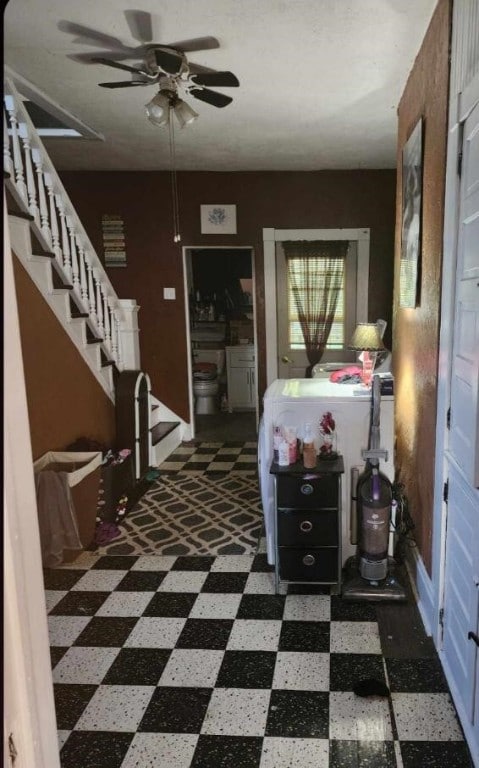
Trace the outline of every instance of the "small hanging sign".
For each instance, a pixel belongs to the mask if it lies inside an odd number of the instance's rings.
[[[116,214],[102,214],[102,221],[103,244],[105,263],[105,267],[127,267],[126,256],[126,251],[124,229],[124,223],[122,217]]]

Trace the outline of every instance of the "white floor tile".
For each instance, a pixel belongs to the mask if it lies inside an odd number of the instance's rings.
[[[202,453],[196,453],[192,454],[188,460],[189,462],[193,462],[210,463],[214,460],[216,456],[216,452],[210,454]]]
[[[217,460],[219,461],[212,461],[209,466],[207,471],[228,471],[232,470],[234,466],[234,462],[224,462]]]
[[[79,554],[77,558],[73,561],[68,563],[63,563],[58,567],[62,569],[85,570],[91,568],[99,558],[99,554],[95,552],[84,551]]]
[[[64,596],[68,594],[68,591],[54,590],[45,590],[45,594],[46,606],[47,612],[53,609],[60,601]]]
[[[242,448],[239,446],[235,447],[223,447],[218,450],[217,454],[218,456],[226,454],[227,455],[234,455],[232,454],[239,455],[241,452]]]
[[[336,653],[356,653],[381,654],[381,650],[378,626],[376,622],[343,621],[339,622],[332,621],[330,629],[330,651]]]
[[[96,731],[135,732],[137,729],[154,691],[154,686],[114,685],[103,685],[98,688],[82,714],[76,726],[76,730]]]
[[[163,580],[158,589],[159,592],[199,592],[201,589],[207,577],[208,573],[203,571],[170,571]]]
[[[142,648],[174,648],[185,623],[186,618],[152,617],[140,617],[124,644],[124,647]]]
[[[148,555],[141,555],[131,568],[132,571],[169,571],[173,565],[176,559],[176,556]]]
[[[358,697],[352,692],[334,692],[330,692],[330,739],[369,741],[383,741],[392,740],[392,733],[388,702],[387,698],[371,697]]]
[[[190,618],[213,619],[235,619],[242,597],[242,593],[200,593],[197,598],[190,613]]]
[[[128,572],[125,570],[108,570],[94,569],[86,572],[71,589],[75,591],[83,590],[87,591],[113,591]]]
[[[168,733],[136,733],[122,764],[122,768],[189,768],[198,739],[198,735],[192,734]]]
[[[275,587],[274,572],[251,572],[248,576],[244,591],[247,594],[275,594]]]
[[[264,554],[267,552],[267,548],[266,539],[265,537],[261,537],[259,541],[257,552],[259,554]]]
[[[185,461],[190,458],[186,455],[184,461],[166,461],[161,465],[162,471],[179,471],[183,469],[185,465]]]
[[[67,684],[94,684],[99,685],[119,652],[120,648],[92,647],[71,647],[65,654],[53,670],[53,682]]]
[[[406,741],[449,741],[462,740],[463,736],[457,722],[454,709],[449,694],[445,693],[392,693],[392,699],[399,739]]]
[[[270,690],[246,689],[225,689],[213,689],[209,706],[206,713],[201,732],[204,734],[217,735],[252,736],[263,736],[267,717],[270,695]]]
[[[237,619],[234,624],[227,645],[227,650],[253,650],[276,651],[278,647],[282,621],[278,620],[261,620]]]
[[[141,616],[154,595],[154,592],[138,591],[133,592],[121,591],[111,593],[98,610],[95,615],[103,617],[118,617]]]
[[[215,684],[224,655],[223,650],[183,649],[174,649],[171,654],[159,681],[158,686],[206,687],[212,688]]]
[[[58,730],[57,732],[57,736],[58,740],[59,750],[62,748],[69,736],[71,732],[72,731],[66,730]]]
[[[264,737],[260,768],[329,768],[329,741],[325,739],[287,738],[274,737]]]
[[[253,454],[243,454],[238,456],[237,461],[239,463],[250,464],[255,465],[257,461],[257,456]]]
[[[62,646],[64,647],[72,645],[77,638],[91,619],[91,617],[63,616],[47,616],[50,646]]]
[[[330,621],[330,595],[308,595],[292,594],[286,596],[283,620],[313,621]]]
[[[211,568],[211,572],[246,572],[250,571],[254,557],[253,555],[222,555],[216,557]]]
[[[277,689],[323,691],[329,691],[329,663],[330,657],[329,653],[291,652],[278,652],[276,660],[273,682],[273,688]]]

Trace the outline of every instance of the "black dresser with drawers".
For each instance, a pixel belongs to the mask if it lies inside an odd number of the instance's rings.
[[[339,456],[335,461],[319,461],[314,469],[306,470],[301,462],[285,467],[272,463],[270,471],[275,481],[275,586],[278,593],[280,582],[330,584],[335,592],[340,592],[342,560],[341,551],[341,477],[344,472],[343,458]]]

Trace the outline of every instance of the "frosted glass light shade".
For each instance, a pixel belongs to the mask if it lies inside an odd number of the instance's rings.
[[[170,101],[167,96],[159,92],[145,107],[146,113],[149,121],[158,126],[165,126],[169,124]]]
[[[197,119],[198,115],[187,103],[180,99],[178,99],[173,108],[181,128],[182,128],[191,123]]]

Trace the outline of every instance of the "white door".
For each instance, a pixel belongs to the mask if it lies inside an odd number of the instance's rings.
[[[276,272],[278,355],[278,368],[279,378],[304,378],[306,369],[309,364],[298,322],[291,319],[294,311],[292,291],[288,275],[287,264],[281,244],[279,241],[276,245]],[[347,344],[354,331],[357,313],[356,299],[357,273],[357,243],[353,241],[350,245],[346,259],[343,289],[340,294],[336,314],[338,322],[333,325],[328,346],[323,355],[321,362],[335,362],[342,363],[355,360],[355,353],[347,350]]]
[[[479,603],[479,454],[478,446],[479,420],[478,393],[479,361],[479,105],[476,105],[464,124],[462,153],[463,159],[459,206],[454,328],[452,354],[450,422],[449,446],[446,452],[448,489],[443,616],[443,651],[446,665],[452,675],[452,683],[479,747],[478,675],[479,671],[479,650],[471,633],[477,634]]]

